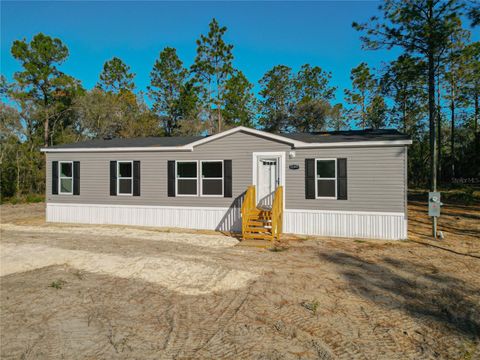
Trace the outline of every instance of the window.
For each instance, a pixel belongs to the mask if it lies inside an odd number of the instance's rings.
[[[73,162],[59,162],[59,193],[62,194],[67,194],[72,195],[73,193]]]
[[[319,198],[331,198],[336,199],[337,195],[337,188],[336,184],[337,180],[337,172],[336,159],[316,159],[316,192],[317,190],[316,197]]]
[[[223,180],[223,161],[201,161],[201,194],[204,196],[223,196]]]
[[[132,195],[133,191],[133,170],[132,161],[117,161],[117,195]]]
[[[177,191],[177,195],[192,196],[198,195],[197,188],[198,190],[197,181],[197,173],[198,175],[197,166],[197,161],[176,161],[176,176],[177,182],[176,187]]]

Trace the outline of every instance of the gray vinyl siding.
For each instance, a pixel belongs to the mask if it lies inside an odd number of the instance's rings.
[[[292,150],[290,145],[242,132],[238,132],[233,134],[196,147],[193,152],[111,152],[47,153],[47,201],[58,203],[109,204],[206,207],[229,207],[252,183],[252,152],[286,151],[285,188],[286,208],[292,209],[399,212],[405,212],[406,179],[405,175],[406,151],[404,146],[390,147],[374,147],[307,149],[294,149],[296,155],[294,159],[288,159],[288,152]],[[167,160],[222,160],[232,159],[232,198],[214,197],[167,197]],[[348,200],[305,199],[305,189],[304,170],[305,158],[331,158],[347,157],[348,187]],[[141,196],[109,196],[109,164],[110,160],[141,160]],[[81,162],[81,190],[79,196],[65,195],[51,195],[51,161],[74,160]],[[297,164],[301,167],[297,170],[289,170],[289,164]]]
[[[64,203],[111,204],[174,206],[211,207],[227,207],[231,206],[236,197],[240,196],[252,182],[252,152],[279,151],[289,151],[289,145],[269,140],[241,132],[236,133],[198,146],[192,152],[109,152],[87,153],[47,153],[47,198],[49,202]],[[167,197],[167,160],[224,160],[232,159],[232,198],[214,197]],[[141,196],[137,197],[120,195],[109,196],[109,183],[110,179],[109,164],[110,160],[141,160]],[[79,196],[51,195],[51,162],[56,160],[79,160],[81,165],[81,189]]]
[[[405,196],[406,190],[405,167],[405,158],[406,154],[404,146],[390,147],[363,147],[311,149],[295,149],[296,155],[295,159],[287,159],[286,180],[285,190],[286,194],[286,208],[291,209],[324,210],[357,211],[388,212],[405,212]],[[347,188],[348,200],[324,199],[305,199],[305,158],[347,158]],[[300,169],[291,171],[288,167],[289,164],[298,164]]]

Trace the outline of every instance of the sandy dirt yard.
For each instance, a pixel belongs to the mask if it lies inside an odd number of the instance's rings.
[[[447,238],[434,242],[429,237],[429,219],[421,202],[410,202],[410,241],[384,241],[324,238],[292,239],[277,247],[239,244],[238,240],[218,233],[112,226],[49,224],[44,223],[44,204],[1,206],[0,279],[0,357],[4,359],[364,359],[480,359],[480,206],[445,206],[439,226]]]

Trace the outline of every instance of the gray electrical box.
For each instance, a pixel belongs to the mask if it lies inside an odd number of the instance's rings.
[[[443,205],[440,200],[440,192],[429,192],[428,203],[428,215],[432,217],[439,217],[440,213],[441,205]]]

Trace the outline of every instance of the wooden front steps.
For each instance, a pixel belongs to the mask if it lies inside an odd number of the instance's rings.
[[[271,227],[272,223],[271,218],[271,211],[259,210],[260,211],[250,212],[248,217],[245,221],[245,227],[242,236],[245,239],[265,239],[272,240],[272,231]]]
[[[280,240],[283,218],[283,189],[281,186],[276,189],[274,198],[273,205],[271,210],[257,208],[256,201],[255,186],[251,185],[247,190],[242,207],[242,236],[243,240],[250,239]]]

